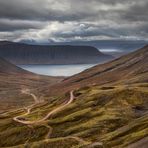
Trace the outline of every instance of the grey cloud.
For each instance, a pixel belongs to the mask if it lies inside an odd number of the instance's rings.
[[[139,5],[136,4],[134,5],[129,9],[128,10],[123,16],[123,19],[129,21],[146,21],[144,22],[148,21],[148,10],[147,12],[148,5],[148,1],[143,2],[141,1]]]
[[[31,0],[25,0],[27,1],[21,0],[0,0],[0,16],[1,18],[18,19],[32,19],[36,16],[42,16],[47,15],[46,12],[47,11],[42,10],[42,6],[40,2],[42,1],[33,2],[35,1]]]
[[[65,40],[72,37],[74,41],[76,37],[85,38],[97,38],[104,36],[112,39],[116,38],[120,38],[133,37],[138,39],[144,38],[148,41],[148,27],[147,29],[148,21],[148,12],[147,10],[148,4],[147,0],[85,0],[0,0],[0,32],[6,32],[8,35],[0,34],[0,39],[7,38],[15,40],[31,38],[37,40],[49,40],[47,39]],[[36,28],[36,33],[32,33],[31,29],[35,30]],[[82,23],[85,26],[81,26]]]
[[[42,28],[47,24],[45,23],[34,21],[29,21],[15,20],[4,19],[0,19],[0,31],[12,31],[19,30],[34,29],[40,29]]]
[[[39,20],[43,21],[45,20],[54,21],[58,20],[61,21],[70,20],[68,21],[79,19],[84,17],[83,15],[83,14],[87,15],[85,17],[86,17],[90,14],[82,11],[82,14],[80,15],[72,9],[74,8],[70,6],[74,4],[71,4],[65,0],[63,0],[61,4],[61,1],[59,0],[56,1],[52,0],[51,1],[45,0],[25,0],[27,1],[21,0],[4,0],[6,1],[0,0],[0,18],[17,19],[35,20]],[[67,5],[68,7],[69,8],[65,7],[64,9],[64,4],[65,6]],[[62,8],[63,6],[63,10]],[[64,2],[65,1],[65,4]],[[10,11],[7,11],[8,10]]]

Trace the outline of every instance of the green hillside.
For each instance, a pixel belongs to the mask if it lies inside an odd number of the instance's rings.
[[[148,144],[148,83],[147,78],[148,68],[147,66],[148,60],[147,56],[148,52],[148,46],[147,46],[135,52],[103,65],[97,66],[83,72],[75,76],[66,79],[51,86],[47,83],[41,83],[40,88],[35,91],[32,89],[25,89],[20,92],[25,95],[23,100],[31,99],[31,102],[26,103],[30,106],[24,105],[19,109],[12,109],[0,114],[0,147],[14,147],[19,148],[23,147],[40,148],[127,148],[137,148],[142,147],[146,148]],[[49,94],[52,90],[54,95]],[[11,80],[12,84],[17,84],[12,81]],[[42,95],[42,99],[40,99],[40,94]],[[19,81],[20,85],[23,81]],[[69,89],[68,86],[72,86]],[[59,93],[56,93],[58,89]]]
[[[72,103],[68,105],[60,111],[54,114],[46,120],[40,123],[28,125],[21,124],[14,121],[13,117],[20,115],[22,115],[26,112],[23,110],[14,111],[6,113],[0,116],[0,146],[3,147],[15,146],[19,147],[23,147],[27,145],[31,147],[51,147],[57,148],[61,147],[65,148],[76,147],[84,147],[94,145],[98,143],[98,146],[107,148],[110,147],[125,147],[132,143],[136,142],[144,137],[148,136],[148,127],[147,129],[148,119],[147,109],[148,101],[148,93],[147,84],[137,84],[139,85],[128,86],[124,86],[100,87],[98,86],[82,88],[74,92],[75,98]],[[24,121],[37,121],[43,118],[50,112],[56,108],[63,105],[69,96],[67,93],[65,96],[51,100],[51,103],[43,103],[39,105],[35,105],[30,114],[22,117]],[[51,129],[47,127],[50,126],[52,130],[49,137],[47,137]],[[79,140],[76,138],[80,138]]]

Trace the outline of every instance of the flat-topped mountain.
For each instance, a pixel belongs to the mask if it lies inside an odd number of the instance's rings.
[[[0,44],[0,56],[6,59],[15,64],[86,64],[103,62],[109,60],[113,58],[112,56],[104,54],[99,51],[94,47],[88,46],[80,46],[60,45],[56,46],[42,45],[30,45],[21,43],[17,43],[5,41],[1,41]]]

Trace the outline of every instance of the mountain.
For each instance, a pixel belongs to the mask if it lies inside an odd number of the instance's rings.
[[[31,90],[32,94],[32,98],[36,97],[30,106],[23,107],[18,110],[13,110],[0,114],[0,147],[12,147],[16,148],[20,147],[43,148],[99,148],[137,148],[141,147],[146,148],[148,144],[148,92],[148,46],[145,47],[127,55],[107,63],[98,65],[72,77],[67,78],[62,81],[51,86],[46,83],[42,90],[39,86],[38,91],[41,89],[40,93],[36,95],[36,91]],[[49,99],[44,102],[36,102],[40,99],[40,95],[44,98]],[[26,96],[26,98],[31,96],[31,94]]]
[[[16,66],[1,58],[0,59],[0,112],[6,110],[23,106],[29,104],[31,101],[32,103],[32,97],[30,100],[30,97],[26,98],[25,99],[26,95],[21,92],[24,89],[30,89],[38,94],[42,92],[39,91],[43,90],[41,88],[46,85],[51,85],[58,82],[59,81],[64,78],[56,77],[51,77],[41,76],[24,70]]]
[[[0,58],[0,74],[20,74],[23,73],[28,74],[30,73],[14,65],[2,58]]]
[[[112,56],[104,54],[99,51],[95,48],[90,46],[77,46],[63,45],[59,46],[39,45],[30,45],[21,43],[17,43],[5,41],[1,41],[0,44],[0,56],[8,60],[13,63],[18,65],[19,64],[84,64],[97,63],[107,61],[113,58]]]
[[[112,55],[116,57],[120,57],[119,56],[127,54],[143,47],[148,44],[148,41],[144,40],[122,40],[119,39],[115,40],[101,40],[85,41],[80,41],[64,42],[50,42],[54,45],[81,45],[90,46],[90,45],[97,48],[98,49],[102,52],[105,53]],[[27,41],[22,41],[23,43],[34,44],[40,44],[42,43],[38,43],[34,40],[25,40]],[[41,44],[47,45],[50,43],[43,43]]]
[[[66,91],[77,88],[82,87],[88,85],[103,85],[108,84],[106,85],[119,84],[126,84],[144,82],[148,82],[148,76],[147,78],[148,72],[148,46],[144,46],[143,48],[129,54],[116,59],[110,62],[103,64],[98,65],[92,68],[88,69],[84,71],[79,74],[69,77],[62,82],[55,86],[55,89],[52,90],[52,94],[57,88],[62,88],[62,91]]]

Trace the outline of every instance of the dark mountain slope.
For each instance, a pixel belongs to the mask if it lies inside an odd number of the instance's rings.
[[[15,74],[19,73],[17,74],[24,73],[28,74],[30,73],[14,65],[7,61],[2,58],[0,58],[0,74],[5,73],[12,74],[17,73]]]
[[[112,59],[113,57],[109,55],[106,55],[102,53],[95,48],[90,46],[73,46],[65,45],[67,46],[62,45],[57,46],[39,45],[31,45],[19,43],[10,42],[6,41],[2,41],[1,43],[0,41],[0,56],[6,59],[15,64],[73,64],[94,63],[103,62]]]
[[[37,75],[30,72],[24,70],[12,64],[1,58],[0,59],[0,111],[1,111],[13,108],[15,107],[16,108],[30,103],[30,100],[32,103],[32,99],[30,96],[26,97],[27,96],[23,94],[20,92],[24,89],[26,89],[30,90],[35,93],[35,94],[40,96],[41,93],[44,88],[42,87],[47,86],[49,86],[58,82],[63,78],[53,77],[49,77]]]
[[[148,76],[147,78],[148,72],[148,46],[145,46],[145,47],[127,55],[121,57],[117,59],[110,62],[104,64],[98,65],[94,67],[84,71],[81,73],[73,76],[66,79],[61,83],[53,88],[52,92],[58,88],[61,88],[66,91],[69,90],[76,88],[82,87],[88,85],[98,85],[113,84],[117,83],[121,84],[122,83],[127,84],[131,83],[146,82],[148,81]]]

